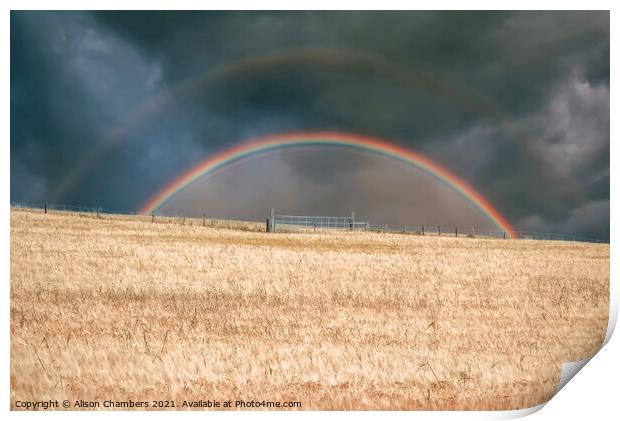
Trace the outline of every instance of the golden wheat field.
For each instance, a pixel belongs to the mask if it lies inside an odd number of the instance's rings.
[[[75,401],[149,402],[170,401],[180,410],[209,401],[256,402],[301,402],[301,409],[514,409],[530,407],[551,399],[558,383],[562,363],[591,357],[601,346],[607,327],[609,295],[609,245],[525,240],[497,240],[356,232],[264,233],[262,224],[219,225],[214,222],[167,220],[153,222],[149,219],[11,210],[11,380],[11,408],[23,410],[23,402],[67,399],[76,410]]]

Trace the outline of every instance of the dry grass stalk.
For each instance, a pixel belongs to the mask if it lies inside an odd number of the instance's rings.
[[[219,399],[300,400],[304,409],[512,409],[532,406],[550,399],[558,382],[561,363],[590,357],[600,348],[607,325],[609,293],[609,245],[562,242],[489,240],[346,232],[337,233],[269,234],[254,232],[252,223],[235,230],[234,224],[202,224],[202,219],[173,223],[151,223],[150,219],[114,217],[88,218],[68,214],[13,210],[11,214],[11,400],[173,399],[177,400]]]

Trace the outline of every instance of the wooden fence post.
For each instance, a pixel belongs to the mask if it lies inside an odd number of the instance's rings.
[[[438,236],[441,236],[441,230],[439,225],[438,228]]]
[[[203,221],[203,226],[207,225],[206,224],[206,214],[203,214],[203,219],[202,217]]]
[[[45,203],[44,206],[44,213],[47,214],[47,203]]]
[[[271,207],[269,216],[267,217],[266,224],[266,232],[275,232],[275,209]]]
[[[503,235],[503,239],[506,239],[506,233],[504,230]]]
[[[155,214],[153,210],[152,215],[152,222],[154,222],[155,218]]]
[[[458,237],[458,229],[455,225],[455,237]]]
[[[424,225],[422,225],[421,228],[421,234],[424,235]]]

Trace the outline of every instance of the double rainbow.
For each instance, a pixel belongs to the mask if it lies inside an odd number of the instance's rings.
[[[236,161],[251,155],[278,149],[302,146],[341,146],[371,152],[392,158],[416,167],[448,185],[467,199],[483,213],[502,231],[512,238],[515,234],[514,230],[502,215],[478,192],[465,180],[458,178],[455,174],[420,154],[377,138],[351,134],[328,132],[300,132],[282,134],[258,138],[238,145],[215,154],[171,181],[167,184],[146,203],[139,211],[143,214],[150,214],[158,209],[174,196],[188,187],[198,179]]]

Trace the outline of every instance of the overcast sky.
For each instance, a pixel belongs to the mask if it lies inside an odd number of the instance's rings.
[[[542,12],[446,12],[11,12],[11,201],[50,202],[135,211],[173,177],[217,151],[253,137],[292,131],[331,130],[377,137],[423,153],[475,186],[517,229],[585,235],[607,240],[609,236],[609,12]],[[268,198],[290,212],[333,213],[353,208],[371,222],[422,224],[434,214],[445,224],[480,223],[479,217],[463,218],[472,212],[460,198],[453,198],[431,178],[373,156],[325,150],[303,156],[297,153],[265,157],[200,184],[169,205],[176,212],[196,214],[218,200],[216,215],[263,219]],[[278,180],[260,184],[257,179]]]

